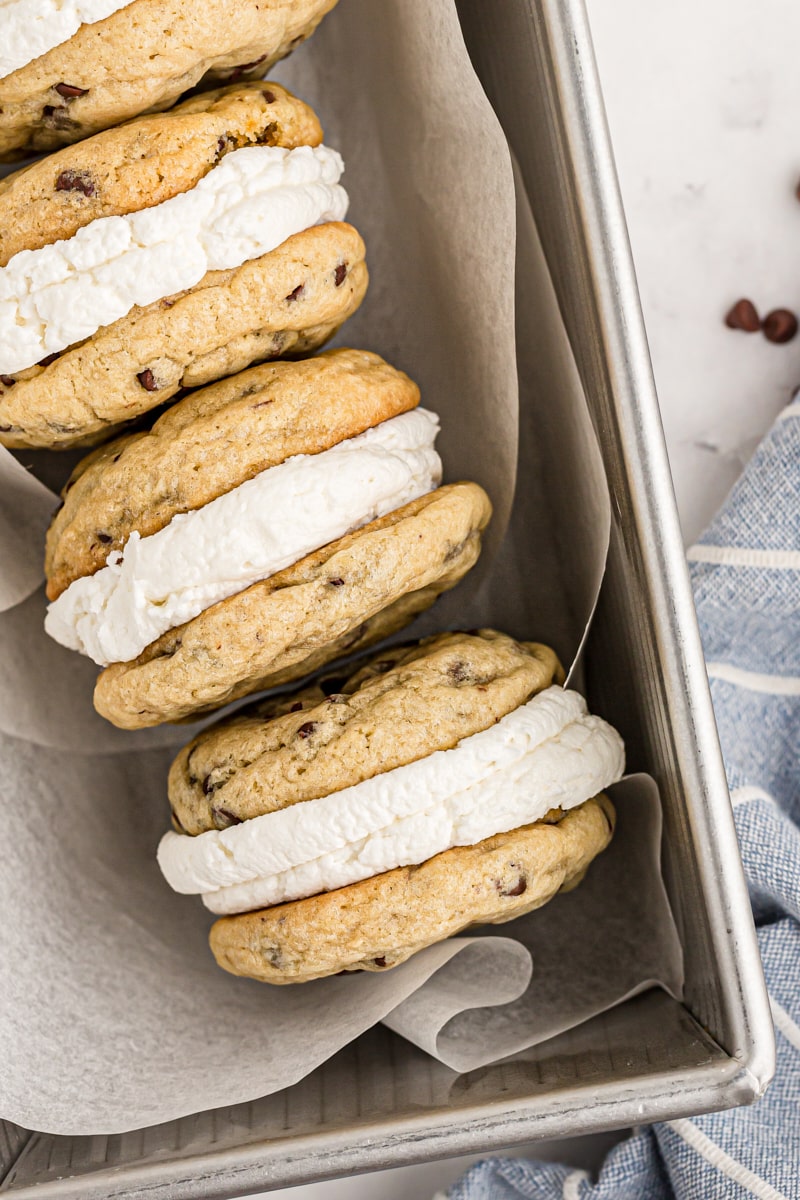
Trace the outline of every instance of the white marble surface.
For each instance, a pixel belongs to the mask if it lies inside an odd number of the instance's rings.
[[[800,205],[793,192],[800,177],[799,94],[796,48],[800,41],[800,7],[792,0],[768,0],[760,7],[736,0],[587,0],[636,264],[680,512],[687,542],[694,540],[726,494],[763,432],[800,382],[800,337],[783,347],[770,344],[762,336],[731,332],[722,323],[728,307],[742,295],[751,298],[763,314],[773,307],[800,309]],[[473,1159],[459,1159],[271,1193],[286,1200],[423,1200],[456,1179]],[[613,1138],[595,1138],[521,1148],[544,1157],[595,1169]]]

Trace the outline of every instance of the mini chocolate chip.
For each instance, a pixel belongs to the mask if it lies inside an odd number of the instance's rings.
[[[386,967],[386,960],[385,956],[381,956],[373,959],[374,966],[382,967]]]
[[[294,302],[301,296],[304,291],[305,285],[301,284],[291,291],[285,298],[287,302]]]
[[[217,147],[217,154],[220,155],[225,151],[227,144],[227,139],[225,136],[221,136],[218,140]]]
[[[89,198],[95,194],[95,186],[91,174],[87,171],[65,170],[58,175],[55,185],[56,191],[72,191],[81,193]]]
[[[147,367],[142,372],[138,373],[136,377],[141,386],[147,391],[152,392],[159,389],[159,385],[156,380],[153,371]]]
[[[756,308],[749,299],[743,298],[736,302],[726,315],[725,324],[729,328],[746,332],[757,332],[760,327],[760,321]]]
[[[212,807],[212,813],[215,824],[218,828],[223,828],[242,823],[242,819],[225,808],[219,807]]]
[[[347,263],[342,263],[337,265],[334,272],[334,281],[336,287],[340,287],[343,283],[347,274]]]
[[[317,728],[317,723],[312,721],[311,722],[307,722],[300,726],[296,734],[301,738],[305,739],[311,736]]]
[[[524,894],[527,889],[527,880],[522,876],[520,876],[516,884],[510,889],[499,888],[500,895],[506,897],[516,897]]]
[[[268,103],[274,103],[276,100],[276,96],[271,90],[265,89],[262,92],[262,94]]]
[[[343,586],[345,582],[343,578],[338,577],[327,580],[329,585],[337,588]]]
[[[98,532],[96,536],[101,543],[106,544],[110,544],[113,540],[112,536],[104,532]]]
[[[762,323],[763,332],[768,341],[777,344],[783,344],[792,340],[798,332],[798,320],[795,314],[787,309],[776,309],[767,314]]]
[[[17,381],[13,377],[9,375],[4,374],[0,374],[0,383],[6,387],[9,388],[13,387]]]
[[[45,368],[50,365],[59,357],[59,353],[57,352],[43,358],[36,364],[43,368]]]
[[[288,712],[293,712],[302,711],[303,707],[303,702],[299,701],[292,704]]]
[[[72,85],[67,84],[63,82],[55,85],[55,90],[63,97],[70,99],[80,97],[87,94],[89,89],[82,88]]]

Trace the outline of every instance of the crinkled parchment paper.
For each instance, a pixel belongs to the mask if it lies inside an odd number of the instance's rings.
[[[658,869],[659,809],[652,782],[640,778],[616,788],[621,821],[614,841],[577,890],[517,923],[432,947],[392,972],[319,981],[287,991],[229,977],[216,968],[205,943],[210,918],[198,900],[172,894],[156,869],[155,847],[167,824],[165,781],[171,750],[190,735],[186,728],[122,734],[99,720],[90,706],[95,667],[44,638],[41,563],[43,532],[56,499],[33,474],[53,482],[67,471],[64,457],[0,451],[0,748],[5,808],[0,878],[4,920],[0,924],[0,1115],[30,1128],[71,1134],[115,1132],[257,1097],[290,1085],[379,1019],[458,1070],[477,1067],[572,1026],[653,982],[680,990],[680,952]],[[448,477],[480,480],[492,495],[496,516],[476,573],[419,623],[419,631],[489,624],[554,644],[567,664],[574,659],[595,602],[608,546],[609,505],[598,452],[525,198],[515,198],[512,163],[502,134],[464,51],[453,0],[343,0],[312,39],[276,73],[321,112],[327,141],[345,154],[352,219],[366,237],[372,282],[366,302],[337,342],[376,349],[420,381],[425,404],[442,416],[441,447]]]

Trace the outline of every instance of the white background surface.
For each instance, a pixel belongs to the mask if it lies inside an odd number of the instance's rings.
[[[737,0],[587,0],[638,276],[680,511],[687,542],[693,541],[724,497],[760,438],[800,381],[800,337],[785,346],[771,345],[762,336],[730,332],[722,323],[727,310],[741,295],[751,298],[763,314],[776,306],[800,310],[800,204],[793,193],[800,174],[796,49],[800,35],[800,6],[790,0],[768,0],[760,7]],[[434,1192],[451,1184],[473,1159],[465,1158],[270,1193],[286,1200],[428,1200]],[[614,1136],[520,1148],[522,1152],[596,1169]]]

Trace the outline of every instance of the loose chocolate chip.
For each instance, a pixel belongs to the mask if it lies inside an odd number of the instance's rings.
[[[297,729],[297,734],[300,738],[305,739],[311,736],[317,728],[317,722],[306,722]]]
[[[237,816],[226,809],[221,807],[212,807],[212,814],[217,828],[224,828],[242,823],[242,819]]]
[[[304,291],[305,284],[300,284],[291,292],[285,297],[287,302],[293,302],[299,299]]]
[[[798,320],[795,314],[787,309],[776,309],[767,314],[762,323],[763,332],[768,341],[777,344],[783,344],[792,340],[798,332]]]
[[[55,90],[63,97],[70,99],[80,97],[87,94],[89,89],[82,88],[61,82],[55,86]]]
[[[516,884],[511,889],[499,888],[500,895],[506,897],[516,897],[522,895],[527,889],[527,880],[521,875]]]
[[[4,374],[0,374],[0,382],[4,387],[10,388],[14,386],[17,381],[13,377],[9,375]]]
[[[48,356],[47,356],[38,362],[37,365],[43,368],[45,368],[50,365],[59,357],[59,353],[54,353]]]
[[[274,103],[276,100],[276,96],[271,90],[265,89],[262,92],[262,94],[268,103]]]
[[[386,967],[386,960],[385,956],[381,956],[373,959],[374,965],[378,967]]]
[[[98,532],[96,536],[101,543],[106,544],[110,544],[113,540],[112,536],[104,532]]]
[[[343,578],[338,577],[327,580],[329,585],[337,588],[343,586],[345,582]]]
[[[347,274],[347,263],[341,263],[335,268],[334,277],[335,286],[340,287],[343,283]]]
[[[65,170],[57,176],[55,187],[57,191],[74,191],[89,197],[95,195],[95,186],[91,174],[87,171]]]
[[[760,327],[760,320],[754,304],[748,299],[742,298],[734,304],[725,317],[725,325],[732,329],[748,332],[757,332]]]
[[[142,387],[147,391],[152,392],[159,389],[159,385],[156,380],[153,371],[148,368],[137,374],[136,378]]]
[[[299,701],[291,705],[289,712],[293,712],[302,711],[303,707],[303,703]]]

